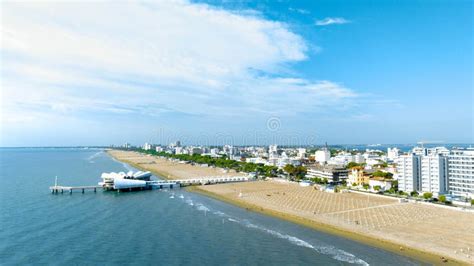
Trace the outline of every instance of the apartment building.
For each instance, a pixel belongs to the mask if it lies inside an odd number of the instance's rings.
[[[448,188],[450,193],[457,196],[461,196],[465,197],[474,198],[474,149],[469,149],[463,150],[457,149],[459,150],[452,150],[448,157]]]
[[[418,191],[420,190],[420,174],[421,170],[420,163],[421,156],[413,154],[409,154],[407,155],[401,155],[396,158],[395,161],[397,165],[397,172],[394,178],[398,180],[398,189],[405,192]]]
[[[433,155],[421,156],[421,160],[420,185],[421,192],[431,192],[436,195],[443,194],[447,194],[448,182],[448,158],[442,154],[431,154]]]

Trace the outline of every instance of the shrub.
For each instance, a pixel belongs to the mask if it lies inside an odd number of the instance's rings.
[[[446,202],[446,196],[444,195],[440,195],[438,198],[439,201],[443,203]]]
[[[425,192],[423,195],[423,198],[427,199],[427,200],[432,198],[433,194],[429,192]]]

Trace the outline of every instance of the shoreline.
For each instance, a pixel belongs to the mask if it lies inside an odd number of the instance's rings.
[[[318,231],[355,241],[367,245],[394,253],[403,256],[413,258],[422,262],[436,265],[440,264],[447,265],[469,265],[469,262],[460,261],[449,256],[443,255],[430,251],[426,251],[397,243],[397,242],[362,234],[362,233],[341,228],[328,223],[312,220],[289,213],[273,210],[251,203],[247,202],[231,197],[204,189],[200,186],[190,186],[185,188],[188,192],[196,193],[251,211],[263,214],[290,222]],[[173,175],[166,171],[160,171],[155,168],[151,169],[129,160],[117,158],[107,150],[107,154],[118,161],[126,163],[137,169],[149,171],[156,175],[169,180],[181,178]],[[447,258],[447,262],[442,262],[441,257]]]
[[[413,258],[422,262],[436,265],[440,264],[447,265],[469,265],[469,264],[458,261],[450,257],[443,256],[448,259],[448,262],[442,262],[440,259],[442,255],[413,248],[370,236],[360,234],[356,232],[345,230],[334,226],[330,224],[322,223],[318,222],[294,215],[277,211],[266,209],[257,205],[241,201],[202,189],[200,186],[191,186],[185,188],[187,191],[200,194],[238,207],[243,209],[280,219],[306,227],[317,231],[351,240],[363,244],[391,252],[403,256]]]

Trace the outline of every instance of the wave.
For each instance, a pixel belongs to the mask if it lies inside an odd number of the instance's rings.
[[[223,217],[228,216],[226,214],[220,211],[216,211],[212,213],[218,216]]]
[[[111,159],[116,162],[122,164],[122,166],[128,171],[126,172],[130,171],[134,171],[136,170],[129,165],[114,158],[115,157],[110,156]]]
[[[125,163],[122,163],[123,167],[128,171],[134,171],[136,170],[132,168],[132,167]]]
[[[242,221],[244,222],[240,223],[249,228],[250,228],[262,231],[282,239],[288,240],[290,242],[295,245],[312,249],[318,252],[318,253],[328,255],[335,259],[339,261],[347,262],[352,264],[369,265],[368,263],[361,259],[350,253],[332,246],[315,246],[299,238],[285,234],[260,226],[251,223],[247,221]]]
[[[193,206],[194,206],[194,204],[192,200],[190,199],[188,199],[185,201],[188,205]]]
[[[202,211],[209,212],[210,210],[210,209],[202,204],[199,203],[197,204],[196,205],[197,210]]]
[[[235,219],[231,218],[228,218],[228,221],[235,222],[235,223],[239,223],[239,221]]]
[[[235,217],[230,216],[223,212],[219,211],[211,212],[217,216],[223,217],[227,217],[227,220],[244,226],[248,228],[260,231],[271,235],[281,239],[284,239],[295,245],[311,249],[321,254],[330,256],[334,259],[343,262],[354,264],[365,265],[369,265],[367,262],[350,253],[345,251],[329,245],[323,246],[317,246],[313,245],[308,242],[301,239],[297,237],[281,233],[277,231],[258,225],[254,224],[247,220],[241,220]],[[191,206],[196,206],[196,209],[200,211],[210,212],[210,208],[200,203],[194,203],[190,198],[185,201]]]
[[[100,156],[103,152],[104,151],[100,151],[90,156],[86,159],[89,163],[95,163],[94,159],[95,159]]]

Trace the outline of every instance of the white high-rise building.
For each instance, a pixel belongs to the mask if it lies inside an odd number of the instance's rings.
[[[151,150],[152,149],[152,145],[148,143],[146,143],[143,145],[143,149],[146,150]]]
[[[359,164],[364,163],[365,163],[365,159],[362,154],[358,153],[354,155],[353,156],[353,161]]]
[[[277,154],[278,146],[276,145],[270,145],[269,148],[269,154]]]
[[[179,155],[177,154],[183,154],[183,148],[181,147],[175,147],[175,154]]]
[[[326,163],[330,158],[330,151],[328,149],[324,148],[315,152],[315,158],[316,162],[322,163]]]
[[[420,187],[422,192],[431,192],[435,194],[435,195],[444,194],[447,192],[448,173],[448,162],[447,157],[440,154],[435,155],[421,156],[421,182]]]
[[[387,159],[392,161],[396,159],[399,155],[399,151],[401,151],[397,148],[388,148],[387,151]]]
[[[427,148],[421,147],[415,147],[410,155],[402,155],[395,159],[397,166],[397,172],[395,176],[399,183],[399,190],[407,192],[413,191],[430,192],[436,195],[443,194],[449,192],[456,195],[468,196],[474,192],[474,165],[474,150],[470,153],[464,150],[453,152],[448,156],[449,150],[444,147]]]
[[[406,192],[417,191],[419,190],[420,176],[420,156],[413,154],[403,155],[397,157],[395,161],[397,165],[397,173],[394,178],[398,180],[398,190]]]
[[[449,192],[454,195],[467,197],[474,198],[474,149],[467,149],[465,150],[452,150],[448,158],[448,168]]]
[[[449,150],[445,147],[435,147],[431,148],[419,147],[414,147],[412,151],[414,154],[424,156],[441,154],[443,155],[447,155],[449,154]]]
[[[223,148],[223,152],[228,155],[233,155],[235,150],[233,146],[231,145],[224,145]]]
[[[219,153],[219,149],[217,148],[214,148],[210,149],[211,156],[213,157],[217,157]]]
[[[298,148],[298,153],[297,157],[301,159],[304,159],[306,156],[306,149],[304,148]]]

